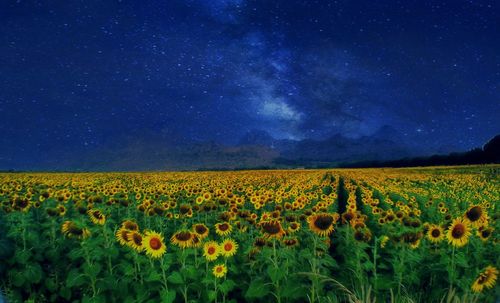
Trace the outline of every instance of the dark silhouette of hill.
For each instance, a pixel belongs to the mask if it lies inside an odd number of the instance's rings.
[[[500,135],[497,135],[489,141],[481,148],[477,148],[466,152],[458,153],[452,153],[445,155],[435,155],[427,157],[403,158],[403,159],[387,161],[363,161],[338,164],[338,167],[349,168],[381,167],[404,167],[427,166],[439,166],[458,165],[481,164],[496,164],[500,163]]]

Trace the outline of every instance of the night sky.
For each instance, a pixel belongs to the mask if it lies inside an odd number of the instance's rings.
[[[5,1],[0,2],[0,169],[28,167],[46,158],[75,157],[132,135],[138,138],[160,135],[172,144],[213,141],[225,145],[236,144],[245,133],[255,129],[265,131],[277,139],[324,139],[338,133],[351,138],[371,135],[385,125],[392,127],[408,141],[421,146],[430,153],[448,148],[461,151],[480,146],[500,131],[500,7],[497,1],[292,1],[200,0],[126,1],[98,0],[72,1]]]

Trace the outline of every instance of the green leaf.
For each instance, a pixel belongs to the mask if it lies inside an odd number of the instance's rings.
[[[17,287],[21,287],[25,282],[25,277],[21,272],[17,271],[11,274],[11,280],[13,285]]]
[[[168,275],[167,280],[172,283],[177,284],[183,284],[183,279],[179,272],[173,272],[169,277]]]
[[[22,264],[27,264],[29,259],[30,259],[31,253],[30,251],[26,250],[20,250],[16,251],[14,259],[15,259],[17,263]]]
[[[93,278],[96,278],[97,276],[100,272],[102,268],[102,266],[98,263],[93,263],[91,264],[85,263],[83,267],[84,273],[88,275]]]
[[[176,297],[176,292],[173,290],[163,290],[160,292],[161,302],[164,303],[170,303],[174,302],[174,301]]]
[[[66,287],[62,287],[60,291],[59,290],[59,295],[65,299],[69,301],[72,295],[71,291],[70,289]]]
[[[261,279],[257,279],[252,281],[247,290],[245,294],[245,297],[250,298],[260,298],[264,297],[269,294],[269,290],[268,286],[264,284],[264,283]]]
[[[54,279],[53,278],[50,278],[46,279],[44,284],[48,291],[52,293],[56,291],[57,289],[57,285]]]
[[[307,293],[307,289],[298,283],[296,282],[291,282],[287,283],[281,287],[281,295],[284,297],[292,299],[296,299],[302,297]]]
[[[72,287],[79,286],[85,284],[86,280],[84,275],[76,269],[72,269],[68,274],[67,278],[66,279],[66,286],[70,288]]]
[[[209,290],[208,293],[208,297],[209,301],[215,301],[216,299],[217,293],[213,290]]]
[[[84,253],[83,249],[75,248],[70,251],[68,255],[69,257],[72,261],[76,260],[80,258],[83,258],[84,254]]]
[[[283,270],[279,268],[275,267],[269,267],[267,271],[268,274],[273,282],[275,282],[281,280],[284,276],[285,274]]]
[[[151,271],[147,277],[146,276],[145,281],[149,282],[160,281],[162,278],[160,274],[154,271]]]
[[[226,280],[221,284],[218,286],[221,291],[226,295],[232,290],[233,290],[236,285],[236,283],[232,280],[228,280],[230,279]]]
[[[25,270],[24,269],[24,274],[26,281],[32,284],[36,284],[40,282],[42,278],[43,272],[39,264],[38,263],[34,263],[31,265],[27,266]]]
[[[123,272],[125,276],[134,276],[135,274],[135,270],[133,266],[129,263],[121,263],[119,266],[120,268]]]
[[[198,280],[198,271],[194,266],[190,266],[190,264],[188,267],[187,265],[183,271],[183,275],[184,274],[186,278],[194,280]]]

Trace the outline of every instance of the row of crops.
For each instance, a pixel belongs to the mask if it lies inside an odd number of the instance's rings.
[[[312,302],[494,302],[500,295],[497,285],[500,252],[498,240],[499,166],[480,166],[419,169],[380,169],[157,173],[44,173],[0,174],[0,288],[9,302]]]

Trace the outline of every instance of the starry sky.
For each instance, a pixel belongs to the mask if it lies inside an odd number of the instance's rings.
[[[212,141],[228,145],[235,144],[250,130],[263,130],[278,139],[309,139],[322,140],[338,133],[350,138],[372,135],[383,126],[390,126],[407,141],[421,146],[430,153],[445,149],[461,151],[480,146],[500,131],[499,115],[500,111],[500,7],[497,1],[397,1],[191,0],[145,1],[117,0],[16,1],[4,0],[0,4],[0,169],[33,165],[45,157],[56,159],[65,155],[78,155],[132,135],[138,138],[159,135],[171,144]]]

